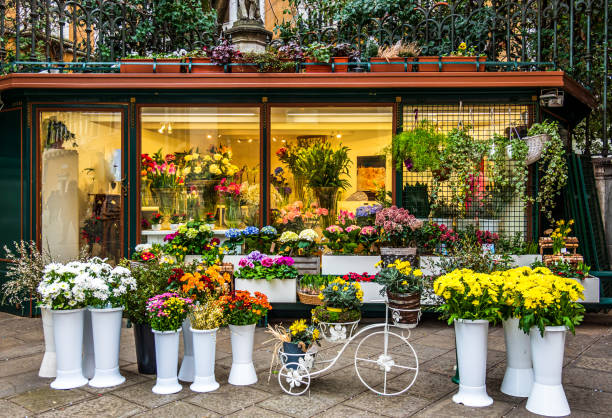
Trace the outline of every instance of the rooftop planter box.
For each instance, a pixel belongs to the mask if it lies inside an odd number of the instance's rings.
[[[487,57],[465,56],[446,56],[442,58],[442,72],[468,72],[485,71],[485,64],[477,65],[476,62],[485,62]]]
[[[212,63],[211,59],[206,57],[193,57],[189,59],[191,64],[202,64],[200,65],[190,65],[190,73],[224,73],[224,66]]]

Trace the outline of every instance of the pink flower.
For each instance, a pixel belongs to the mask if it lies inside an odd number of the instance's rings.
[[[331,225],[325,229],[327,231],[331,233],[341,233],[343,232],[343,228],[337,225]]]
[[[348,233],[353,232],[351,231],[362,229],[359,226],[355,225],[350,225],[344,230]]]
[[[273,259],[269,257],[266,257],[261,260],[261,265],[264,267],[270,267],[274,264],[274,260]]]

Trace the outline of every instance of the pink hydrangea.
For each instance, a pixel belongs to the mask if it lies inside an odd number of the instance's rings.
[[[360,234],[368,236],[375,235],[377,232],[376,228],[372,226],[365,226],[361,228]]]
[[[350,225],[344,230],[348,233],[353,232],[351,231],[362,229],[359,226],[355,225]]]

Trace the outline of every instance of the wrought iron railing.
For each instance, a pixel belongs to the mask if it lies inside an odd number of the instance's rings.
[[[609,121],[612,113],[610,95],[610,45],[610,0],[462,0],[448,1],[416,0],[412,2],[397,0],[398,7],[392,2],[380,2],[384,7],[372,7],[367,14],[351,7],[338,8],[329,0],[287,0],[294,10],[289,20],[277,26],[277,43],[292,39],[304,46],[314,41],[337,43],[349,42],[363,53],[371,38],[378,44],[390,44],[400,40],[417,42],[423,48],[422,55],[438,56],[450,53],[463,41],[477,53],[486,55],[487,71],[520,71],[562,69],[593,92],[599,103],[598,132],[586,130],[587,144],[591,136],[597,136],[603,154],[608,154]],[[115,61],[131,52],[143,54],[170,52],[181,48],[189,50],[216,43],[223,34],[217,26],[188,23],[188,17],[177,25],[159,19],[157,13],[161,2],[150,0],[0,0],[0,71],[39,71],[47,69],[78,71],[116,71]],[[365,6],[375,3],[353,0],[348,2]]]

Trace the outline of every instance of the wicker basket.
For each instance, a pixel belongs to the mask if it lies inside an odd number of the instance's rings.
[[[301,293],[298,289],[297,293],[299,300],[302,304],[311,305],[321,306],[323,303],[323,301],[319,299],[318,294],[316,295],[309,294],[305,293]]]

